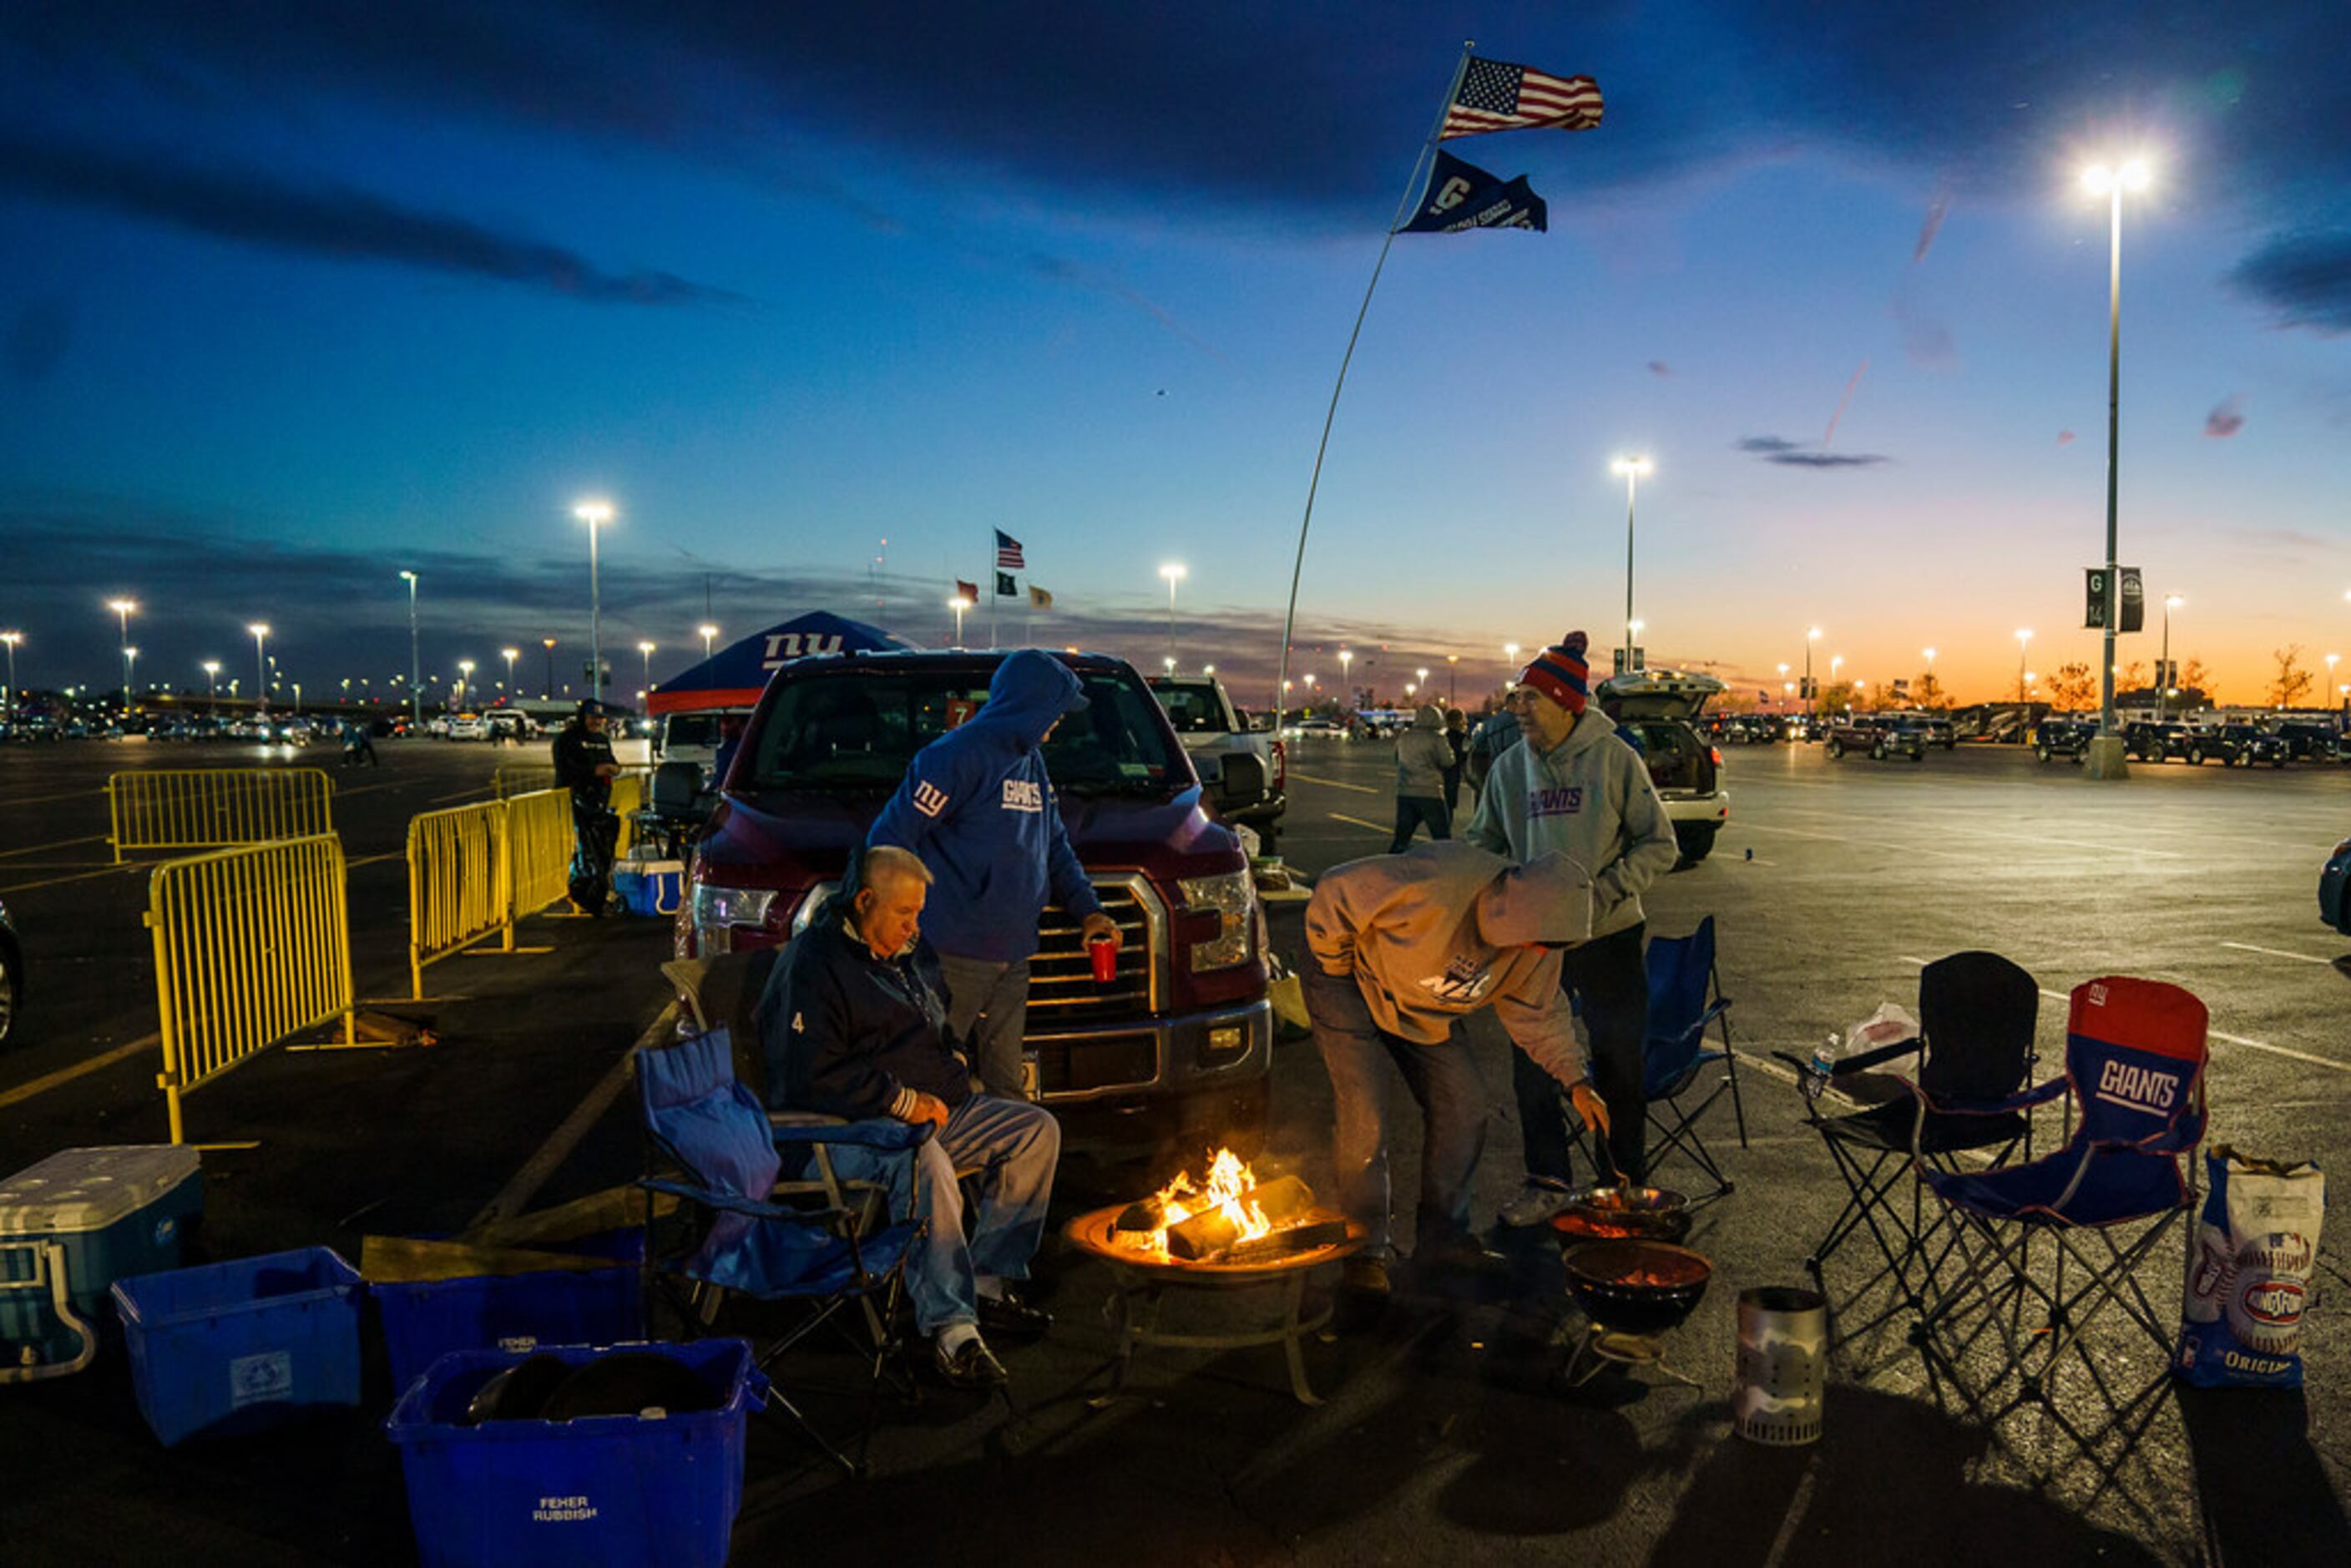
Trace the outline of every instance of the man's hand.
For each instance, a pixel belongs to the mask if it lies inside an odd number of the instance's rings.
[[[613,763],[598,764],[595,770],[598,778],[607,779],[616,778],[621,770],[620,767]]]
[[[917,1091],[911,1113],[904,1119],[911,1124],[929,1124],[936,1130],[943,1130],[948,1120],[950,1113],[944,1102],[935,1096]]]
[[[1589,1080],[1583,1080],[1572,1086],[1569,1092],[1572,1102],[1586,1128],[1604,1138],[1610,1132],[1610,1120],[1605,1103]]]
[[[1115,952],[1123,948],[1123,936],[1115,923],[1106,915],[1098,911],[1086,916],[1081,925],[1081,936],[1083,941],[1090,942],[1099,939],[1107,939]]]

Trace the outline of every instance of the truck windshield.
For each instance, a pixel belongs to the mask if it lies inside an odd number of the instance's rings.
[[[1234,730],[1217,689],[1211,685],[1154,681],[1152,690],[1179,734],[1225,734]]]
[[[887,793],[896,788],[919,748],[975,715],[987,699],[986,675],[965,672],[910,670],[811,675],[783,685],[760,732],[754,789]],[[1188,768],[1171,742],[1153,695],[1134,678],[1119,671],[1077,671],[1090,706],[1063,719],[1042,748],[1055,789],[1071,796],[1128,794],[1164,798],[1194,783]]]

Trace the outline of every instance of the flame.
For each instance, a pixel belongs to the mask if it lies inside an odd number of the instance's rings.
[[[1228,1148],[1220,1148],[1212,1155],[1204,1183],[1195,1183],[1186,1169],[1156,1194],[1155,1199],[1160,1210],[1161,1225],[1152,1232],[1124,1232],[1122,1239],[1135,1249],[1167,1257],[1167,1228],[1213,1208],[1221,1208],[1225,1218],[1238,1228],[1239,1241],[1252,1240],[1269,1235],[1273,1228],[1258,1204],[1240,1201],[1259,1184],[1253,1170]]]

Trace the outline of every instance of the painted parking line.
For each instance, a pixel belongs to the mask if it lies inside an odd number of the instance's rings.
[[[9,803],[14,806],[23,806],[86,798],[96,795],[104,795],[106,790],[102,788],[86,789],[43,796],[15,799]]]
[[[32,854],[89,843],[101,843],[107,841],[106,835],[90,835],[83,837],[0,852],[0,860]]]
[[[1377,794],[1384,793],[1384,789],[1305,774],[1293,768],[1289,771],[1289,777],[1299,780],[1357,792]]]
[[[2342,1061],[2210,1028],[2208,1023],[2208,1034],[2210,1038],[2339,1072],[2351,1073],[2351,1064]],[[2038,994],[2050,999],[2070,1004],[2071,995],[2041,988]],[[1896,955],[1902,961],[1923,968],[1928,961],[1913,956]]]
[[[2312,964],[2331,966],[2333,960],[2329,958],[2231,941],[2223,941],[2218,945],[2224,947]]]
[[[79,1078],[102,1070],[140,1052],[160,1045],[160,1035],[152,1033],[68,1067],[58,1070],[0,1093],[0,1109],[18,1103]]]
[[[121,865],[110,865],[99,870],[24,883],[0,886],[0,894],[23,893],[40,888],[89,880],[120,872],[131,872],[152,868],[152,864],[143,866],[136,863],[128,863]]]
[[[1742,831],[1773,833],[1818,840],[1844,845],[1877,847],[1906,854],[1917,854],[1957,861],[1969,860],[1968,856],[1922,846],[1859,838],[1852,835],[1814,831],[1781,826],[1748,822],[1743,825]]]
[[[1392,833],[1393,825],[1384,825],[1335,812],[1325,813],[1333,820],[1368,830],[1377,833]]]

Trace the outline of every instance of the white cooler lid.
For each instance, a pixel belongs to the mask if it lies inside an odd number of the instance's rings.
[[[199,1151],[187,1145],[162,1145],[79,1148],[57,1153],[0,1183],[0,1234],[81,1233],[99,1230],[138,1210],[178,1185],[199,1168]]]

